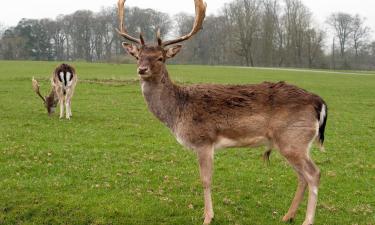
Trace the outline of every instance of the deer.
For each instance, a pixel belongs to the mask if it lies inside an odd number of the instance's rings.
[[[35,80],[33,76],[32,81],[32,85],[33,89],[37,95],[41,98],[47,111],[49,116],[50,116],[54,113],[58,103],[60,103],[60,119],[63,118],[64,112],[64,103],[65,105],[66,119],[70,119],[72,117],[71,104],[71,100],[73,96],[76,84],[77,84],[77,75],[75,70],[73,66],[64,63],[57,66],[54,71],[51,78],[51,89],[49,95],[43,97],[40,91],[40,86],[37,80]]]
[[[211,188],[214,158],[214,153],[219,149],[234,147],[254,147],[265,146],[264,158],[269,158],[271,151],[276,150],[285,158],[295,171],[298,179],[298,185],[295,195],[287,212],[281,220],[286,221],[292,221],[295,217],[299,206],[304,196],[305,191],[308,187],[308,201],[305,219],[302,225],[312,225],[314,222],[320,178],[320,171],[310,156],[311,145],[316,142],[323,150],[324,134],[328,112],[327,104],[321,97],[291,84],[284,82],[237,85],[207,84],[198,84],[186,85],[174,83],[169,76],[166,66],[166,61],[176,55],[182,48],[181,42],[188,40],[200,30],[204,21],[207,4],[202,0],[194,0],[195,6],[195,17],[193,26],[190,33],[174,39],[163,41],[160,36],[160,29],[156,30],[156,43],[146,43],[141,33],[137,39],[126,32],[124,17],[125,0],[118,0],[118,13],[119,25],[118,34],[128,41],[122,43],[123,49],[137,60],[137,72],[140,80],[141,90],[148,108],[156,118],[166,125],[179,143],[197,154],[199,171],[203,188],[204,202],[204,224],[210,224],[214,217]]]

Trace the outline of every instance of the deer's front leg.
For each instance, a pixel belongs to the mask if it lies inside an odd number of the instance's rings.
[[[69,113],[70,117],[72,117],[71,104],[71,98],[69,101]]]
[[[214,150],[212,146],[208,146],[210,147],[206,147],[198,149],[198,157],[200,169],[200,175],[204,190],[204,224],[210,224],[214,216],[211,194],[211,182],[212,178],[213,162]]]

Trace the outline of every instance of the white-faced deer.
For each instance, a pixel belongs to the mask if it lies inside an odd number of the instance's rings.
[[[316,206],[320,176],[319,170],[310,157],[309,153],[312,143],[316,140],[322,148],[324,137],[324,131],[327,118],[327,107],[324,101],[318,96],[295,86],[283,82],[275,83],[265,82],[260,84],[246,85],[226,85],[204,84],[184,86],[173,83],[170,78],[165,64],[166,60],[175,56],[182,49],[180,44],[166,49],[166,47],[189,39],[200,30],[205,16],[206,4],[201,0],[195,0],[195,7],[196,15],[193,27],[190,33],[174,40],[162,41],[157,31],[157,44],[146,44],[141,34],[139,39],[130,36],[126,31],[124,24],[124,6],[125,0],[118,0],[118,8],[120,27],[119,34],[135,44],[123,43],[123,48],[137,59],[138,72],[144,97],[151,112],[172,131],[178,142],[197,153],[200,170],[200,174],[204,190],[204,224],[209,224],[214,216],[210,191],[214,154],[216,149],[232,147],[250,147],[263,145],[267,147],[265,157],[269,157],[270,150],[275,149],[281,153],[296,171],[298,178],[298,187],[290,207],[282,221],[293,220],[306,188],[309,188],[308,202],[306,216],[303,225],[313,224]]]
[[[66,108],[66,117],[68,120],[72,116],[71,107],[71,100],[73,96],[75,87],[77,82],[77,75],[74,68],[67,64],[62,64],[57,66],[51,78],[51,85],[52,87],[49,95],[45,97],[41,96],[40,89],[38,82],[33,78],[32,83],[33,88],[36,93],[43,101],[49,115],[53,114],[58,103],[60,103],[60,118],[63,118],[64,110],[64,103]]]

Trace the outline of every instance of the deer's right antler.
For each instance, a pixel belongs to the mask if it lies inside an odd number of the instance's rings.
[[[46,102],[45,98],[41,95],[40,91],[40,87],[37,81],[37,80],[34,79],[34,76],[32,79],[32,85],[33,89],[36,93],[43,101],[44,103]]]
[[[124,22],[124,17],[125,11],[124,9],[126,0],[118,0],[118,10],[119,26],[120,30],[116,29],[117,32],[126,39],[133,42],[143,45],[145,44],[142,34],[141,32],[140,34],[140,38],[138,39],[131,36],[127,33]]]
[[[170,40],[163,42],[162,41],[162,46],[166,46],[182,42],[189,39],[201,29],[202,29],[202,25],[205,17],[205,15],[207,4],[202,0],[194,0],[195,6],[195,18],[193,27],[191,31],[187,34],[183,36],[176,39]]]

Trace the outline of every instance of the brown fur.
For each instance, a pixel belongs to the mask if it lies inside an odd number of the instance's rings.
[[[320,111],[325,103],[320,97],[307,91],[290,84],[283,82],[274,83],[266,82],[250,85],[231,85],[205,84],[182,86],[174,84],[170,79],[164,63],[154,60],[166,52],[155,53],[143,56],[148,50],[155,51],[155,48],[144,48],[140,52],[138,66],[147,67],[150,74],[140,75],[143,94],[150,110],[159,120],[169,127],[180,143],[187,147],[196,151],[199,159],[203,185],[205,189],[205,223],[210,223],[213,216],[210,188],[214,150],[219,148],[232,147],[244,147],[265,145],[269,147],[264,155],[264,159],[268,159],[273,148],[279,150],[297,172],[300,182],[294,199],[288,213],[284,216],[283,221],[293,220],[306,188],[309,183],[310,192],[308,209],[304,225],[313,224],[316,201],[316,194],[320,176],[319,170],[309,157],[309,149],[312,142],[317,137]],[[222,144],[220,140],[229,140],[229,142]]]
[[[171,110],[167,115],[166,121],[177,121],[178,126],[173,129],[182,129],[177,132],[183,133],[184,138],[193,144],[206,142],[213,143],[221,136],[233,139],[245,139],[250,134],[257,137],[261,136],[272,143],[278,144],[276,138],[278,130],[283,130],[288,127],[292,127],[299,123],[299,127],[304,126],[310,129],[312,123],[317,120],[315,108],[324,102],[318,97],[294,86],[282,82],[278,83],[270,83],[266,82],[258,85],[197,85],[182,87],[175,86],[175,92],[172,101],[176,101],[176,108]],[[206,132],[188,132],[193,129],[197,131],[197,126]],[[308,114],[311,121],[303,121]],[[301,117],[301,121],[295,121]]]
[[[181,50],[181,45],[176,45],[168,48],[164,46],[185,40],[197,32],[204,18],[205,4],[202,0],[195,0],[196,10],[196,17],[192,32],[180,38],[168,42],[162,42],[157,34],[158,43],[153,46],[131,37],[125,33],[124,25],[122,14],[119,13],[121,35],[128,40],[138,43],[138,45],[123,43],[125,50],[137,59],[138,73],[141,80],[142,92],[150,111],[171,130],[179,143],[195,151],[197,155],[204,192],[204,224],[210,224],[214,216],[211,194],[211,184],[214,153],[216,149],[231,147],[250,147],[263,145],[268,146],[263,158],[268,159],[273,148],[277,149],[293,167],[298,177],[298,187],[289,209],[282,220],[287,221],[293,220],[307,187],[309,187],[309,193],[306,216],[303,225],[313,224],[314,220],[320,176],[319,170],[309,156],[309,150],[313,141],[317,139],[323,144],[325,127],[327,116],[327,107],[324,101],[318,96],[295,86],[284,82],[273,83],[265,82],[260,84],[234,85],[204,84],[181,86],[174,84],[169,77],[165,64],[166,60],[175,56]],[[119,0],[119,11],[123,11],[124,0]]]

